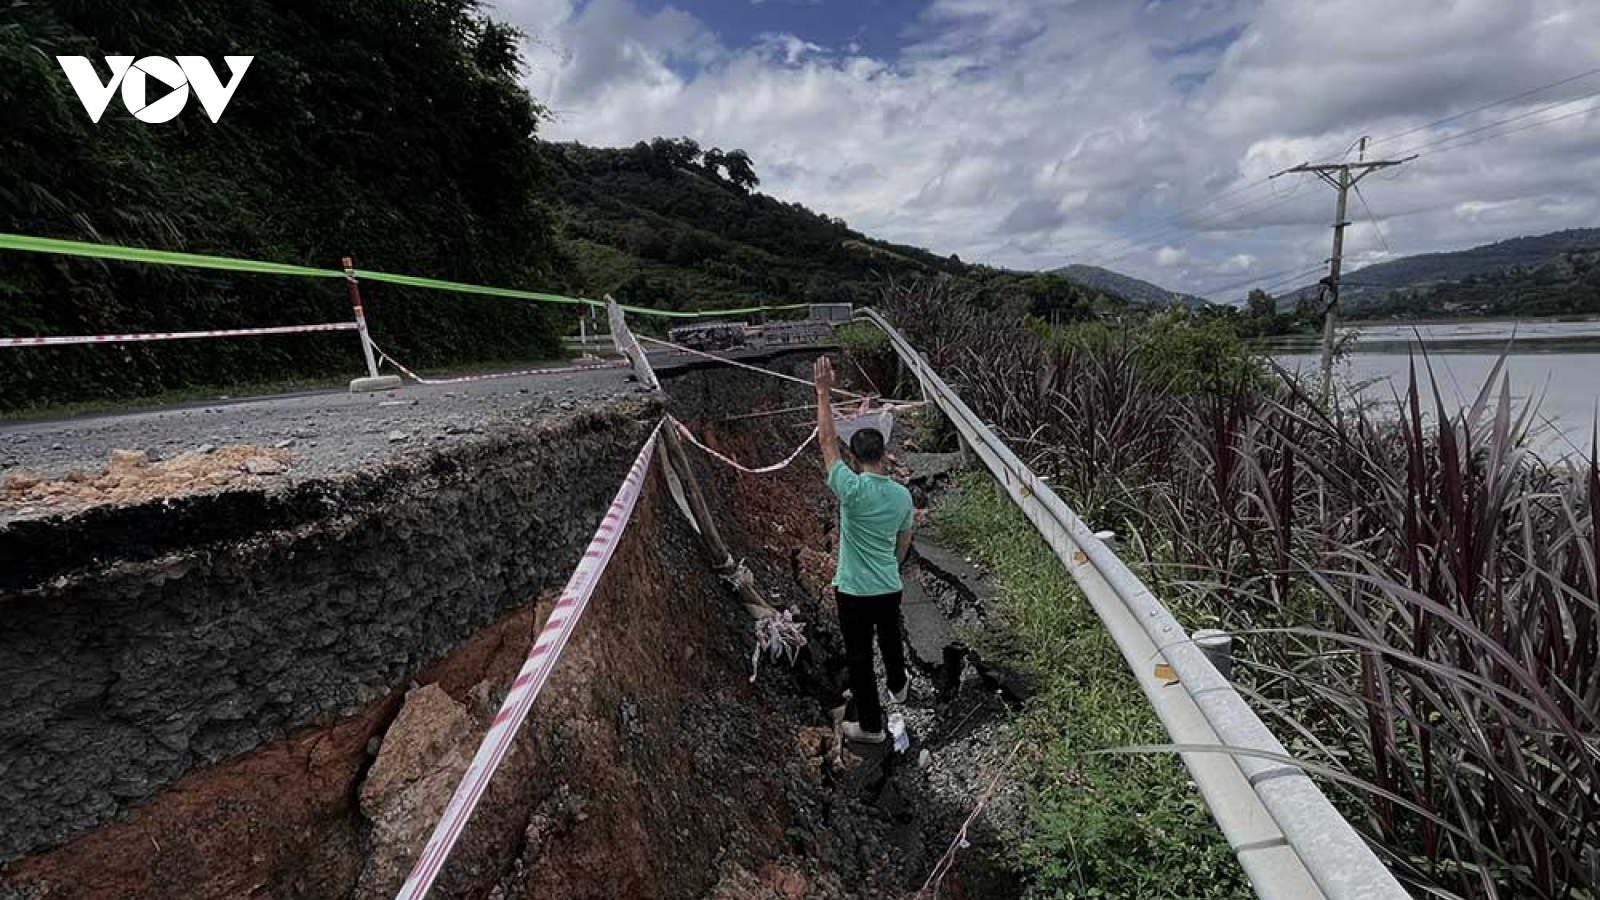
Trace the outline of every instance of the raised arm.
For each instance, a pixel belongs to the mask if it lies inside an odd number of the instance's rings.
[[[817,420],[818,438],[824,464],[824,471],[830,471],[835,463],[842,458],[838,448],[838,440],[831,400],[834,375],[830,360],[825,356],[819,356],[814,365],[814,378],[817,396]]]

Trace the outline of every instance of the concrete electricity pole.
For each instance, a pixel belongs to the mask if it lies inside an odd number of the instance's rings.
[[[1331,386],[1334,334],[1337,307],[1339,301],[1344,233],[1347,226],[1348,194],[1362,178],[1374,171],[1399,165],[1416,158],[1416,154],[1397,160],[1364,161],[1368,138],[1362,137],[1360,141],[1360,153],[1357,163],[1303,164],[1272,175],[1274,179],[1285,174],[1309,172],[1314,174],[1337,190],[1336,216],[1329,276],[1322,281],[1323,289],[1319,299],[1326,297],[1321,367],[1323,379],[1323,394],[1328,396]]]

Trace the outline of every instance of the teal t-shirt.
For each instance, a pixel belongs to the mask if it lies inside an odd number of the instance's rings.
[[[904,486],[883,475],[853,472],[843,461],[836,461],[827,473],[828,486],[840,501],[840,519],[838,563],[833,585],[842,592],[862,596],[886,594],[901,590],[902,584],[896,552],[897,535],[913,528],[913,505],[910,493]]]

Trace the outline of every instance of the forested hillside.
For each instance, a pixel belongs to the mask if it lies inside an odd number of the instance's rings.
[[[753,192],[759,181],[753,162],[743,151],[702,150],[692,139],[658,139],[626,149],[596,149],[573,144],[548,144],[543,148],[557,176],[553,194],[559,205],[564,250],[569,254],[575,286],[594,295],[610,293],[629,302],[679,308],[774,302],[861,302],[869,298],[885,276],[964,273],[971,268],[956,258],[943,258],[918,248],[876,241],[823,214]]]
[[[1600,249],[1562,253],[1535,266],[1515,266],[1484,274],[1472,275],[1458,280],[1433,283],[1389,291],[1378,300],[1356,307],[1355,316],[1367,318],[1406,318],[1426,316],[1481,317],[1600,315]]]
[[[347,252],[362,266],[500,284],[549,287],[559,270],[550,212],[543,201],[551,175],[531,139],[544,112],[518,85],[518,43],[515,34],[482,18],[472,0],[289,0],[278,2],[131,0],[113,4],[25,0],[0,8],[0,159],[0,231],[263,259],[334,269]],[[343,284],[2,253],[0,257],[0,334],[64,334],[241,327],[349,319]],[[333,334],[222,341],[0,351],[0,404],[11,408],[56,400],[105,398],[184,386],[359,372],[354,336]],[[421,365],[555,353],[557,328],[539,309],[372,285],[366,294],[378,336]],[[220,122],[214,125],[194,101],[173,121],[153,126],[134,119],[115,96],[99,124],[93,124],[55,60],[56,54],[88,55],[104,77],[106,54],[183,54],[256,56]]]
[[[1458,251],[1431,253],[1400,258],[1346,272],[1341,297],[1352,315],[1369,317],[1455,315],[1562,315],[1596,311],[1584,282],[1595,254],[1600,251],[1600,229],[1572,229],[1543,235],[1519,237]],[[1316,297],[1318,288],[1311,285],[1280,295],[1279,307],[1291,306],[1301,296]]]
[[[561,223],[561,240],[575,288],[596,296],[607,292],[634,304],[703,309],[766,302],[871,302],[888,280],[934,275],[951,278],[973,289],[974,301],[991,307],[1019,302],[1043,318],[1074,319],[1123,305],[1116,295],[1055,274],[1020,273],[973,265],[919,248],[877,240],[849,227],[844,221],[757,193],[757,163],[741,150],[703,149],[692,138],[658,139],[626,149],[599,149],[570,144],[546,144],[545,151],[557,178],[553,194]]]
[[[1535,267],[1572,251],[1600,249],[1600,229],[1572,229],[1543,235],[1519,237],[1458,251],[1420,254],[1365,267],[1349,273],[1348,278],[1356,284],[1351,291],[1369,292],[1416,286],[1434,282],[1462,280],[1473,276],[1489,274],[1514,267]]]
[[[1205,299],[1197,296],[1169,290],[1158,285],[1105,268],[1082,264],[1072,264],[1055,272],[1086,286],[1120,296],[1131,302],[1164,308],[1171,305],[1175,299],[1191,308],[1203,308],[1209,304]]]

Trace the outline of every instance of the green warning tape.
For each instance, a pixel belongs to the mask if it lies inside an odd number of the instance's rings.
[[[0,233],[0,250],[6,250],[105,259],[150,264],[299,277],[344,278],[344,271],[261,261]],[[417,288],[548,303],[605,307],[604,301],[552,294],[486,286],[377,271],[358,269],[354,271],[359,279]],[[747,314],[807,308],[807,303],[699,311],[681,311],[622,305],[624,311],[637,315],[672,318],[696,318]]]
[[[0,248],[29,252],[108,259],[160,265],[180,266],[254,273],[307,277],[343,277],[342,271],[317,269],[295,265],[163,251],[131,247],[62,240],[0,233]]]

